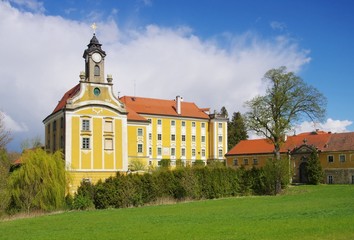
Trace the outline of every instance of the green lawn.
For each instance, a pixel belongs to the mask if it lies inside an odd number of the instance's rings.
[[[245,197],[224,199],[137,208],[92,211],[72,212],[10,221],[0,222],[0,239],[122,239],[287,239],[354,239],[354,186],[348,185],[323,185],[319,186],[304,186],[290,187],[285,195],[277,196]]]

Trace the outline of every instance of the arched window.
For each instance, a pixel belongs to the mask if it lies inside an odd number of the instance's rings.
[[[100,67],[97,65],[95,65],[94,70],[94,76],[100,76]]]

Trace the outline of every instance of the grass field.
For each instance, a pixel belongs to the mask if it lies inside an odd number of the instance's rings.
[[[0,222],[0,239],[122,239],[287,239],[354,239],[354,186],[348,185],[322,185],[320,186],[301,186],[291,187],[282,196],[243,197],[155,206],[136,208],[73,212]]]

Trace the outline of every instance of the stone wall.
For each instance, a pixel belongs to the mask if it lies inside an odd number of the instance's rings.
[[[332,183],[335,184],[354,184],[354,168],[340,169],[342,168],[337,168],[335,169],[324,169],[324,182],[327,183],[331,183],[330,180],[331,177],[329,176],[332,176]]]

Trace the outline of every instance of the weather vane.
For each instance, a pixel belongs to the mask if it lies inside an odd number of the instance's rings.
[[[95,34],[97,27],[96,23],[93,23],[91,26],[91,27],[93,30],[94,34]]]

